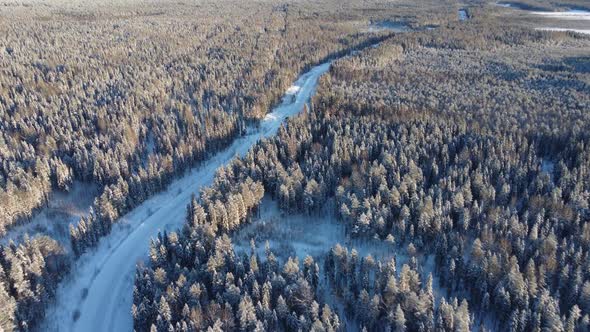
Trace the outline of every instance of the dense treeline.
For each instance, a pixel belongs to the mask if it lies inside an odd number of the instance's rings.
[[[325,91],[319,94],[326,102],[339,107],[345,107],[359,115],[384,113],[394,115],[410,111],[431,112],[441,115],[465,119],[470,125],[495,131],[520,130],[546,132],[550,133],[557,128],[567,128],[555,124],[561,122],[580,127],[588,123],[588,114],[584,111],[590,103],[584,66],[586,61],[584,55],[588,47],[588,38],[580,36],[572,37],[566,33],[552,33],[525,29],[509,26],[500,30],[487,20],[477,23],[475,19],[463,25],[444,27],[429,32],[397,35],[377,48],[365,52],[363,56],[339,61],[321,87]],[[529,66],[525,60],[535,64]]]
[[[0,14],[0,128],[0,237],[15,226],[31,220],[38,210],[44,208],[55,190],[67,191],[74,180],[92,182],[101,186],[102,192],[95,200],[89,215],[70,227],[72,254],[81,255],[108,233],[118,218],[166,186],[174,177],[227,145],[265,115],[299,73],[313,65],[388,35],[385,31],[369,34],[359,32],[359,20],[366,26],[366,13],[353,10],[344,16],[334,11],[333,3],[300,2],[289,4],[261,3],[227,1],[221,4],[205,2],[191,4],[169,3],[115,3],[111,9],[95,4],[57,3],[53,6],[8,6]],[[42,318],[43,306],[53,295],[52,284],[59,279],[17,285],[0,275],[1,291],[16,300],[7,313],[14,309],[16,314],[0,321],[4,329],[28,329]],[[239,204],[241,217],[251,208],[251,197],[230,197],[229,208]],[[70,256],[70,245],[55,243],[65,255]],[[25,289],[36,296],[36,301],[22,300]],[[25,256],[16,256],[26,264]],[[31,317],[24,312],[36,312]]]
[[[584,111],[588,104],[587,72],[579,69],[583,59],[562,58],[558,52],[552,60],[539,63],[540,69],[524,67],[521,58],[537,59],[531,49],[553,43],[556,37],[588,50],[587,41],[572,40],[561,34],[544,35],[532,45],[530,40],[515,50],[511,47],[505,61],[480,60],[488,66],[493,65],[505,69],[488,72],[460,67],[472,58],[461,52],[444,54],[445,65],[428,73],[412,63],[432,63],[432,53],[444,52],[448,45],[440,45],[433,50],[404,44],[411,36],[385,43],[400,50],[401,59],[392,61],[387,51],[373,50],[353,59],[341,61],[323,83],[316,105],[321,116],[309,118],[311,137],[301,128],[294,129],[304,146],[313,142],[330,149],[320,161],[311,162],[318,154],[299,156],[304,169],[315,163],[315,169],[305,174],[335,173],[340,182],[336,189],[339,213],[354,235],[388,237],[436,255],[437,271],[443,284],[452,290],[466,289],[482,311],[492,311],[510,330],[521,331],[548,328],[554,330],[586,330],[588,326],[590,284],[588,186],[588,118]],[[424,107],[423,92],[441,95],[439,86],[435,88],[440,71],[449,83],[439,101],[461,89],[463,93],[441,107]],[[497,94],[472,104],[465,91],[487,91]],[[485,55],[489,42],[483,51],[471,43],[468,49],[478,51],[475,56]],[[374,96],[382,90],[393,98],[386,101]],[[401,76],[420,72],[420,80]],[[460,38],[469,44],[469,35],[455,34]],[[505,94],[510,106],[498,96],[498,92]],[[515,101],[528,98],[527,105]],[[366,67],[357,71],[359,61]],[[408,108],[398,108],[404,100]],[[510,89],[498,89],[507,83]],[[361,121],[349,112],[359,114]],[[492,40],[504,40],[501,35]],[[434,46],[425,38],[428,47]]]
[[[224,146],[243,131],[248,123],[262,117],[299,73],[309,66],[364,41],[369,36],[355,32],[354,24],[342,24],[335,18],[306,5],[272,6],[265,4],[224,5],[224,16],[212,15],[216,7],[198,8],[164,5],[147,6],[143,15],[161,9],[161,15],[145,16],[129,13],[137,19],[119,22],[108,13],[94,13],[98,18],[85,20],[74,13],[62,20],[26,19],[16,12],[15,17],[2,25],[2,78],[0,82],[0,130],[0,184],[1,188],[0,233],[31,216],[55,189],[66,190],[73,179],[96,182],[108,188],[98,200],[95,209],[101,218],[115,219],[120,212],[113,191],[124,191],[127,185],[131,189],[126,198],[131,206],[159,188],[172,176]],[[123,13],[132,9],[122,8]]]
[[[532,32],[521,28],[496,26],[482,32],[482,26],[491,22],[474,22],[433,32],[412,33],[390,39],[376,48],[337,62],[322,83],[313,106],[303,115],[290,121],[276,137],[257,144],[246,157],[236,160],[218,173],[214,190],[223,193],[248,178],[261,182],[286,212],[319,212],[331,196],[337,203],[337,213],[352,237],[378,238],[399,244],[400,251],[435,258],[435,276],[450,293],[470,299],[472,316],[483,323],[490,314],[496,323],[484,323],[483,328],[517,331],[586,331],[590,325],[590,179],[589,122],[587,111],[590,98],[582,53],[589,49],[588,39],[563,33]],[[465,305],[442,303],[439,308],[447,314],[428,312],[437,319],[413,319],[409,330],[434,330],[453,330],[473,323]],[[356,311],[359,321],[370,329],[387,325],[383,318],[396,312],[375,312]],[[370,304],[375,296],[367,289],[366,294],[350,292],[344,303],[354,306],[363,301]],[[335,283],[335,289],[345,292],[342,282],[364,277],[352,275]],[[458,317],[454,328],[436,316]],[[414,312],[400,305],[403,315],[410,316]],[[375,304],[383,305],[384,299],[377,296]],[[412,291],[420,298],[420,288]],[[568,45],[566,51],[555,45]]]
[[[260,258],[254,245],[250,253],[235,253],[228,235],[218,235],[212,243],[202,235],[187,237],[173,233],[161,237],[153,243],[150,268],[139,268],[137,273],[133,308],[134,326],[135,330],[179,331],[220,330],[267,331],[283,330],[290,331],[308,330],[323,331],[337,331],[340,325],[339,318],[328,305],[317,303],[315,295],[320,269],[309,256],[301,267],[297,258],[290,259],[283,265],[279,264],[273,253],[267,248],[264,260]]]
[[[44,318],[45,307],[50,301],[55,292],[57,284],[68,271],[70,262],[62,247],[54,239],[44,236],[28,239],[18,245],[13,244],[0,248],[0,327],[7,330],[16,325],[23,330],[27,330]]]
[[[244,330],[333,331],[347,328],[335,311],[343,303],[347,317],[368,330],[463,331],[482,323],[482,328],[516,331],[587,331],[590,327],[590,180],[588,38],[568,33],[549,33],[501,24],[481,6],[468,7],[469,21],[457,23],[457,4],[428,3],[418,9],[410,5],[389,16],[396,3],[271,3],[230,2],[216,3],[118,5],[117,10],[66,5],[25,9],[15,6],[0,16],[0,109],[0,234],[29,219],[47,202],[54,190],[67,190],[74,180],[91,181],[103,187],[89,215],[70,227],[72,251],[78,257],[108,233],[118,218],[167,185],[173,177],[226,146],[264,115],[294,78],[309,66],[391,34],[385,32],[361,33],[367,19],[400,20],[415,28],[425,25],[438,29],[395,35],[374,48],[336,62],[321,84],[313,104],[306,112],[217,174],[214,184],[188,205],[186,226],[177,233],[162,234],[151,244],[149,265],[138,268],[132,311],[136,330]],[[301,269],[297,257],[280,263],[268,247],[262,260],[254,243],[248,255],[235,250],[227,235],[255,217],[265,192],[277,200],[285,213],[325,214],[330,201],[350,237],[382,240],[412,258],[397,274],[394,262],[378,263],[337,246],[325,258],[306,258]],[[0,329],[29,330],[39,321],[70,261],[67,250],[47,236],[0,248]],[[433,278],[425,278],[416,256],[434,259],[433,277],[456,299],[434,301]],[[336,303],[325,304],[325,286],[336,294]]]
[[[453,299],[449,304],[443,297],[436,306],[436,300],[434,295],[432,275],[424,282],[417,271],[418,266],[416,259],[412,257],[411,264],[414,268],[407,264],[402,265],[401,271],[397,275],[395,257],[388,262],[375,261],[370,255],[360,258],[355,248],[350,251],[337,244],[328,254],[325,263],[325,271],[338,296],[342,297],[348,311],[353,314],[363,328],[372,331],[470,331],[471,318],[469,312],[467,300],[463,300],[459,306],[457,299]]]
[[[223,181],[216,181],[213,186],[202,191],[199,200],[193,199],[187,210],[187,222],[181,233],[162,234],[150,245],[150,265],[138,269],[134,292],[134,304],[132,309],[135,330],[167,330],[190,331],[206,330],[215,331],[240,329],[246,331],[280,330],[294,331],[311,329],[330,331],[338,330],[340,323],[338,317],[328,305],[320,306],[315,296],[319,278],[319,268],[310,256],[301,268],[297,259],[290,259],[281,266],[268,246],[265,251],[265,260],[261,259],[253,241],[249,255],[236,253],[227,234],[251,219],[264,195],[264,188],[261,183],[246,178],[227,187]]]

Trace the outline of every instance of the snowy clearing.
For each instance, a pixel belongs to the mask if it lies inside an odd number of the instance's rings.
[[[262,138],[274,135],[285,119],[301,111],[314,93],[319,77],[329,69],[330,61],[312,68],[298,79],[288,91],[297,91],[294,100],[286,100],[265,117],[258,129],[249,131],[248,135],[235,140],[233,144],[184,176],[172,182],[168,189],[152,197],[120,219],[109,236],[101,240],[97,248],[91,252],[83,255],[72,267],[72,272],[58,287],[55,305],[48,309],[46,320],[39,328],[44,331],[132,331],[133,323],[130,311],[132,303],[133,285],[136,263],[147,256],[150,238],[154,237],[159,231],[178,229],[185,221],[186,206],[189,202],[193,193],[197,194],[200,188],[211,183],[217,168],[227,163],[236,155],[244,155],[252,145]]]
[[[316,216],[310,216],[302,214],[286,214],[279,209],[278,204],[267,196],[263,201],[260,207],[260,216],[255,221],[239,230],[232,238],[236,251],[245,250],[250,251],[250,240],[254,239],[260,254],[264,254],[264,245],[267,240],[273,252],[281,261],[286,261],[290,257],[298,256],[301,260],[308,255],[320,261],[326,253],[337,244],[350,248],[355,248],[361,256],[371,255],[374,259],[386,260],[394,256],[398,250],[395,246],[380,240],[363,240],[351,239],[345,234],[345,230],[341,222],[339,222],[333,214],[326,212]],[[404,258],[402,262],[408,260]],[[325,210],[333,210],[329,208]]]
[[[98,186],[95,184],[79,182],[74,182],[71,186],[69,193],[57,190],[52,193],[47,206],[45,206],[32,218],[30,222],[15,227],[8,231],[6,235],[0,238],[0,244],[5,245],[12,241],[19,244],[25,235],[33,236],[48,235],[60,242],[70,252],[71,246],[68,227],[70,223],[79,221],[80,217],[85,216],[88,212],[95,198],[99,193]]]

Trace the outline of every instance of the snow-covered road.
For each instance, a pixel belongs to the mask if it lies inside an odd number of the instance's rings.
[[[249,134],[234,141],[232,145],[171,184],[168,189],[152,197],[123,217],[115,227],[109,236],[101,240],[97,249],[82,256],[76,263],[67,279],[62,282],[57,290],[56,303],[48,311],[46,320],[41,326],[41,330],[78,331],[132,331],[133,327],[131,312],[134,277],[137,262],[146,259],[150,240],[160,231],[178,229],[184,222],[187,205],[193,193],[197,194],[200,188],[211,183],[217,168],[225,164],[237,155],[244,155],[259,139],[273,135],[288,116],[294,115],[301,111],[315,91],[319,77],[329,69],[330,62],[316,66],[301,76],[287,92],[282,104],[266,116],[259,128],[251,130]]]

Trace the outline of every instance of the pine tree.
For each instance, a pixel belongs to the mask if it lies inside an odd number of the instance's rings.
[[[395,332],[405,332],[406,330],[406,319],[403,311],[401,308],[400,304],[397,304],[394,316]]]
[[[573,305],[569,313],[569,316],[567,320],[565,331],[568,332],[575,332],[578,320],[581,318],[581,311],[577,305]]]
[[[172,314],[171,309],[168,303],[164,297],[165,296],[162,296],[159,303],[158,308],[158,313],[166,323],[170,323],[172,320]]]
[[[16,303],[14,299],[8,293],[5,288],[4,282],[0,279],[0,330],[9,332],[14,330],[15,326],[15,315]]]
[[[240,326],[240,329],[244,331],[248,331],[254,328],[256,324],[257,320],[254,306],[249,296],[247,295],[241,298],[239,305],[238,314]]]
[[[455,318],[455,327],[457,332],[469,332],[470,330],[470,325],[471,325],[468,307],[467,301],[463,300],[457,311]]]
[[[277,298],[276,310],[278,318],[282,320],[286,319],[286,318],[289,313],[289,309],[286,302],[282,296],[283,295],[279,295],[278,300]]]

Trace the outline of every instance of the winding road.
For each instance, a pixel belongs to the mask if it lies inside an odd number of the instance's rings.
[[[329,69],[331,62],[326,62],[313,68],[299,77],[286,93],[282,104],[277,107],[262,120],[259,127],[250,131],[248,135],[235,140],[232,145],[215,155],[207,161],[171,183],[167,190],[155,195],[121,218],[110,235],[100,241],[98,248],[84,255],[75,263],[69,276],[58,287],[55,304],[48,311],[46,319],[40,329],[44,331],[133,331],[133,322],[130,310],[132,305],[134,277],[137,263],[147,258],[150,240],[161,231],[178,229],[185,221],[186,207],[193,193],[198,194],[199,188],[211,184],[217,168],[227,163],[237,155],[244,155],[259,139],[274,135],[285,119],[300,112],[309,101],[315,91],[319,77]]]

